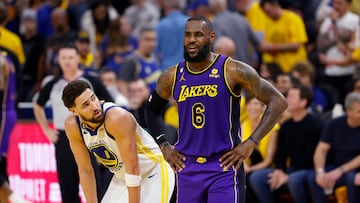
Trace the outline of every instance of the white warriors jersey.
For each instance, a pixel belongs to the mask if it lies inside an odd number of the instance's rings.
[[[82,124],[81,119],[79,124],[84,141],[87,147],[91,153],[95,156],[97,160],[115,174],[116,177],[124,180],[125,167],[123,163],[122,158],[119,151],[118,146],[113,136],[107,132],[107,131],[103,122],[97,129],[93,131],[87,128]],[[140,173],[143,179],[153,168],[162,163],[164,159],[160,149],[150,134],[137,124],[136,131],[136,146],[138,154],[139,165],[140,169]],[[106,115],[107,111],[112,108],[122,108],[111,102],[103,102],[102,105],[104,114]]]

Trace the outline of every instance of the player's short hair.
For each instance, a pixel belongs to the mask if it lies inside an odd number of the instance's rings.
[[[208,28],[212,33],[213,29],[214,31],[212,23],[205,17],[201,16],[196,16],[189,18],[187,21],[187,23],[191,21],[202,21],[206,23]]]
[[[74,107],[75,105],[75,99],[79,96],[87,89],[91,89],[91,87],[89,83],[83,80],[76,80],[71,82],[66,85],[63,91],[62,98],[64,105],[68,108]]]

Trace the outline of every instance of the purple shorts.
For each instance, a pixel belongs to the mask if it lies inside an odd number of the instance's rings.
[[[208,157],[207,158],[199,157],[186,156],[185,166],[184,170],[177,174],[177,195],[178,203],[220,203],[218,202],[235,203],[244,202],[245,196],[245,184],[243,168],[236,170],[233,168],[225,171],[220,165],[219,161],[220,156]]]

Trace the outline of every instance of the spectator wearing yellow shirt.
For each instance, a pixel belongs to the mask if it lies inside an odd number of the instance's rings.
[[[265,18],[265,23],[264,42],[261,47],[261,51],[263,52],[263,62],[276,62],[282,67],[283,71],[287,73],[291,71],[291,68],[295,63],[307,60],[307,54],[305,48],[305,44],[308,40],[306,32],[304,23],[300,16],[292,12],[281,7],[278,0],[260,0],[260,6],[265,13],[269,18]]]
[[[25,63],[25,56],[22,43],[20,37],[16,34],[5,28],[5,25],[7,22],[8,11],[6,6],[1,0],[0,3],[0,38],[1,36],[0,45],[0,50],[6,51],[13,62],[14,65],[16,69],[16,78],[17,94],[20,95],[22,87],[21,79],[21,74],[22,67]]]
[[[237,11],[238,12],[246,17],[247,20],[253,30],[260,40],[263,40],[266,25],[265,22],[266,24],[265,18],[269,18],[264,12],[260,6],[260,5],[259,1],[253,0],[235,0],[235,7]]]
[[[246,173],[249,173],[255,170],[263,169],[270,166],[273,161],[276,147],[277,133],[280,128],[280,124],[276,124],[272,130],[263,138],[258,147],[246,161],[245,170]],[[259,123],[262,117],[265,107],[266,106],[257,99],[251,95],[246,95],[246,109],[248,116],[248,118],[242,122],[241,126],[242,128],[242,140],[246,140]]]
[[[273,162],[275,154],[277,143],[277,135],[280,125],[276,124],[272,130],[263,138],[258,147],[254,150],[249,158],[245,162],[244,167],[247,179],[251,172],[270,167]],[[246,94],[246,102],[245,106],[248,117],[241,123],[242,135],[242,140],[248,139],[252,132],[258,125],[264,112],[265,105],[256,98],[251,95]],[[256,202],[258,201],[255,194],[249,184],[247,187],[246,202]],[[250,181],[246,181],[247,183]]]

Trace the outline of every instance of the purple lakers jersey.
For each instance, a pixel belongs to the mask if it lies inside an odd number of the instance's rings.
[[[207,68],[200,72],[195,72],[190,70],[186,61],[179,63],[176,68],[175,79],[173,89],[173,95],[178,107],[179,121],[179,137],[174,149],[178,150],[182,153],[193,156],[208,156],[227,151],[231,149],[240,142],[240,123],[239,119],[240,113],[240,106],[239,102],[240,96],[233,93],[227,83],[225,74],[226,70],[225,62],[229,59],[221,55],[216,55],[215,59]]]
[[[10,58],[7,54],[7,52],[0,51],[0,57],[7,62],[7,67],[6,76],[4,73],[0,73],[5,75],[3,94],[1,110],[0,115],[0,155],[7,153],[9,145],[9,141],[10,137],[12,131],[15,126],[17,118],[16,109],[16,89],[15,68]]]

